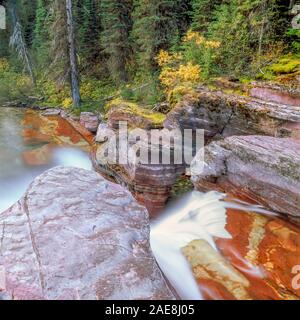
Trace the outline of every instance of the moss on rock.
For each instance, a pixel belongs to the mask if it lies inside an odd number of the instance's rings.
[[[121,100],[122,99],[115,99],[105,105],[105,110],[109,118],[109,114],[115,111],[118,112],[131,115],[135,118],[137,117],[141,119],[141,122],[145,122],[143,120],[150,123],[155,127],[163,127],[163,122],[165,121],[166,117],[165,115],[159,112],[155,112],[145,107],[140,106],[135,103]],[[137,126],[141,125],[138,123],[136,123],[136,127]]]

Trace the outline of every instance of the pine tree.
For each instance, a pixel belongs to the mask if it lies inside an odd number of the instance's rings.
[[[100,14],[100,2],[96,0],[75,0],[74,3],[74,17],[76,26],[76,30],[78,50],[80,57],[85,68],[92,63],[96,63],[98,58],[100,55],[100,49],[101,51],[100,42],[101,23]]]
[[[33,43],[33,47],[35,51],[35,54],[38,65],[41,66],[48,65],[50,57],[50,53],[49,49],[50,45],[50,28],[52,21],[53,17],[49,11],[50,7],[49,0],[37,0],[37,5],[35,19],[34,36]]]
[[[52,59],[50,67],[51,71],[50,76],[52,76],[58,85],[62,86],[69,80],[70,74],[68,48],[67,30],[66,17],[65,0],[55,0],[52,4],[53,14],[53,23],[50,30],[51,36],[51,41],[52,45],[50,50]]]
[[[75,40],[75,25],[73,15],[73,5],[72,0],[66,0],[67,27],[68,47],[69,59],[70,73],[71,95],[72,93],[73,105],[75,107],[79,107],[81,102],[81,98],[80,94],[79,83],[78,64],[77,57],[77,52]]]
[[[128,80],[128,73],[126,67],[130,58],[131,52],[131,45],[129,37],[132,27],[131,10],[132,12],[132,0],[124,0],[120,1],[116,0],[102,0],[101,5],[101,10],[103,29],[101,37],[102,44],[104,45],[104,53],[108,55],[108,65],[112,79],[114,80],[116,84],[122,84]]]
[[[9,10],[11,14],[12,28],[12,32],[9,43],[11,48],[15,51],[19,59],[22,63],[24,67],[27,71],[31,78],[33,85],[35,85],[36,80],[33,66],[31,57],[29,53],[28,46],[25,39],[24,34],[23,26],[21,22],[18,10],[18,4],[19,4],[18,0],[11,0],[9,7]]]
[[[37,5],[35,22],[34,35],[34,39],[33,44],[36,50],[37,49],[44,45],[43,44],[49,40],[49,32],[48,28],[47,21],[49,17],[49,4],[47,0],[37,0]]]
[[[157,66],[155,58],[161,49],[169,49],[175,38],[177,38],[180,32],[178,24],[178,9],[182,2],[183,1],[159,0],[150,1],[146,0],[135,0],[134,7],[134,23],[132,35],[135,41],[136,46],[135,48],[138,55],[138,63],[140,68],[145,72],[145,71],[151,74],[153,71],[157,70]]]
[[[192,0],[191,3],[192,9],[190,13],[192,21],[192,27],[195,31],[206,32],[209,25],[212,21],[215,7],[222,3],[222,0]]]

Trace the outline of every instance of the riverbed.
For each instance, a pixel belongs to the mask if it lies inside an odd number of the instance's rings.
[[[89,157],[89,145],[85,139],[65,120],[57,116],[52,116],[44,117],[39,113],[31,110],[8,108],[0,108],[0,213],[12,205],[22,196],[33,179],[46,170],[56,166],[64,165],[77,167],[87,169],[91,169],[91,163]]]
[[[300,299],[300,283],[296,268],[300,265],[300,228],[280,218],[254,212],[257,207],[253,203],[242,210],[233,208],[227,210],[226,223],[226,231],[229,235],[228,239],[213,237],[215,248],[200,240],[193,246],[188,247],[185,252],[186,256],[190,260],[194,276],[204,299],[220,300],[227,299],[248,299],[295,300]],[[91,169],[92,165],[89,157],[90,145],[82,135],[71,126],[69,122],[58,116],[43,116],[37,111],[9,108],[0,108],[0,213],[20,199],[34,178],[50,168],[61,165],[87,169]],[[190,201],[181,200],[181,205],[177,203],[173,204],[172,214],[176,215],[188,205]],[[178,261],[175,256],[174,264],[169,268],[177,276]],[[168,254],[169,246],[160,248],[170,261]],[[179,285],[187,286],[187,282],[183,280]],[[241,198],[243,200],[251,203],[251,199]],[[236,196],[227,200],[236,201]]]

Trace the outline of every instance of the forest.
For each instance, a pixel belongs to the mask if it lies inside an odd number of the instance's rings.
[[[109,97],[116,96],[148,106],[152,106],[159,102],[175,99],[192,89],[199,82],[208,82],[213,78],[226,77],[244,82],[248,82],[255,79],[272,80],[295,71],[299,66],[299,45],[300,31],[291,27],[293,16],[291,11],[295,4],[293,0],[234,0],[230,1],[210,0],[124,0],[120,1],[108,0],[76,0],[70,1],[52,0],[11,0],[2,2],[6,5],[8,18],[7,29],[0,32],[0,64],[1,100],[26,99],[26,95],[40,98],[48,106],[76,107],[82,110],[93,110],[102,106]]]

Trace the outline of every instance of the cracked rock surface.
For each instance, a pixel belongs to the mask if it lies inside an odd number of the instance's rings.
[[[117,185],[109,182],[94,172],[75,168],[58,167],[46,172],[34,180],[21,200],[11,208],[0,215],[0,265],[5,271],[5,286],[0,293],[10,299],[152,299],[174,299],[173,295],[169,289],[151,253],[149,242],[149,220],[147,210],[137,203],[128,191]]]

